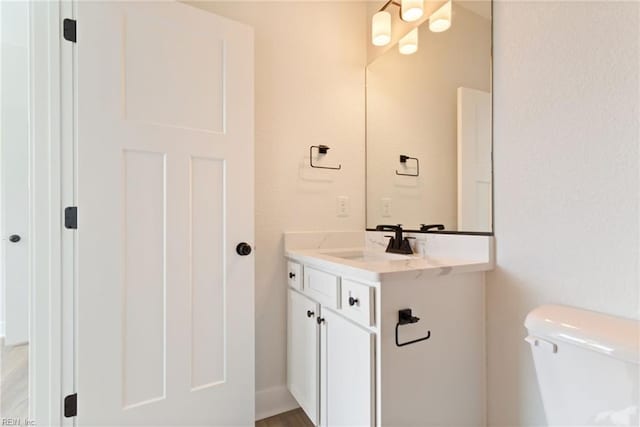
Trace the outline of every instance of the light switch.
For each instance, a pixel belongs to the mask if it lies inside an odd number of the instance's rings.
[[[337,216],[340,217],[348,217],[349,215],[349,197],[345,196],[338,196],[337,199]]]
[[[392,198],[382,198],[381,201],[381,216],[384,217],[391,217],[392,202]]]

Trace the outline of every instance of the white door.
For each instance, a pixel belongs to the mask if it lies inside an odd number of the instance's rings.
[[[187,5],[171,2],[77,2],[77,194],[78,216],[77,245],[78,274],[77,361],[78,425],[254,425],[254,257],[237,255],[236,244],[254,242],[253,82],[253,34],[251,28]]]
[[[319,305],[299,293],[288,289],[288,336],[287,343],[288,347],[287,358],[287,379],[288,389],[315,425],[318,423],[318,408],[319,340],[317,318],[319,314]]]
[[[323,427],[345,426],[352,427],[374,426],[375,416],[375,385],[374,334],[331,311],[323,309],[321,315],[324,320],[321,325],[321,383],[320,387],[321,391],[320,405],[321,409],[320,422]]]
[[[12,345],[28,342],[29,311],[28,306],[29,282],[29,246],[30,242],[29,227],[29,44],[29,2],[1,2],[0,7],[1,24],[0,31],[2,71],[0,85],[1,101],[0,105],[1,181],[1,197],[2,263],[1,268],[5,290],[5,302],[0,298],[5,310],[5,344]]]
[[[491,231],[492,224],[491,145],[491,94],[483,91],[459,87],[457,95],[458,107],[457,124],[458,146],[458,230],[467,231]]]

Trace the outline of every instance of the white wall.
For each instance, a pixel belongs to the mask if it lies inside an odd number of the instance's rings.
[[[267,415],[263,412],[265,407],[288,409],[283,406],[289,398],[285,389],[286,369],[286,283],[283,253],[283,232],[306,230],[364,230],[364,71],[366,63],[366,39],[367,35],[365,3],[359,2],[198,2],[197,6],[248,24],[255,28],[256,108],[256,366],[257,411],[259,417]],[[342,171],[311,169],[308,165],[308,146],[322,144],[332,147],[323,162],[327,164],[342,163]],[[336,217],[336,199],[339,195],[349,197],[350,213],[349,217]]]
[[[527,312],[538,305],[546,303],[566,304],[632,318],[639,318],[639,150],[640,3],[634,2],[497,2],[494,11],[494,104],[495,226],[498,268],[487,279],[489,383],[489,423],[493,426],[543,425],[545,420],[528,346],[523,341],[525,330],[522,325]]]

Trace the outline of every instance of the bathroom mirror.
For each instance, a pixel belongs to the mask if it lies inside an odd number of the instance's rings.
[[[435,33],[427,15],[413,32],[407,31],[397,37],[401,41],[390,45],[370,62],[366,70],[367,206],[367,229],[373,229],[380,224],[402,224],[405,229],[420,230],[422,224],[443,224],[445,232],[492,233],[492,97],[491,93],[492,1],[454,1],[450,4],[449,29]],[[414,39],[417,32],[417,50],[409,55],[400,52],[408,40]],[[430,10],[436,10],[445,3],[439,2]]]

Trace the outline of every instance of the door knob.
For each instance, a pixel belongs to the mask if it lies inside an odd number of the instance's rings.
[[[355,306],[353,305],[359,304],[359,299],[351,297],[349,297],[348,302],[350,306]]]
[[[14,234],[9,237],[9,241],[13,243],[16,243],[20,241],[21,239],[22,238],[18,235]]]
[[[291,279],[295,278],[296,274],[291,272],[289,274],[289,278]]]
[[[307,317],[311,318],[312,317],[313,317],[315,313],[313,311],[309,310],[307,310]]]
[[[251,247],[248,243],[244,242],[240,242],[236,247],[236,252],[241,256],[247,256],[252,253],[252,249]]]

